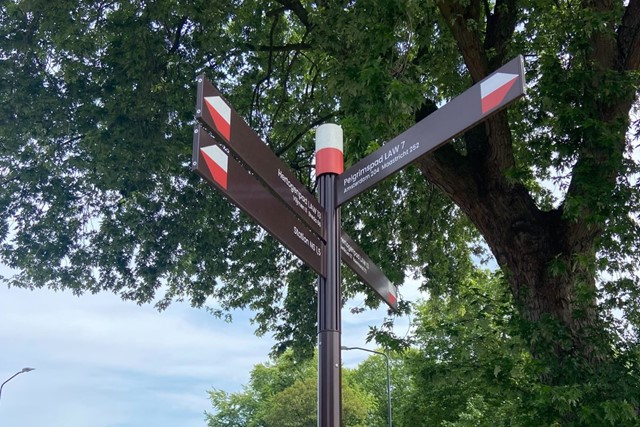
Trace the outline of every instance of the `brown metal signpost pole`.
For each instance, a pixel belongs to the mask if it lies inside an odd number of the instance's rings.
[[[345,234],[341,233],[339,206],[489,117],[523,95],[525,90],[523,59],[520,55],[417,124],[344,171],[342,129],[333,123],[319,126],[316,136],[316,170],[320,199],[320,204],[260,139],[203,75],[198,77],[197,119],[220,140],[217,141],[197,126],[194,139],[193,167],[206,180],[252,217],[283,244],[318,273],[318,427],[341,427],[341,327],[340,262],[341,256],[347,265],[393,309],[397,309],[397,289],[365,253]],[[233,157],[234,152],[240,162]]]
[[[316,138],[316,175],[318,183],[320,202],[325,210],[325,224],[326,248],[323,260],[324,264],[325,278],[319,275],[318,284],[318,427],[341,427],[341,338],[340,257],[340,211],[336,204],[336,178],[343,170],[343,152],[342,129],[336,124],[324,124],[317,129]]]

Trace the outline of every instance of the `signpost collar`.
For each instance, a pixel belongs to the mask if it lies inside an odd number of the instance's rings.
[[[327,123],[318,127],[316,133],[316,151],[315,155],[316,165],[316,177],[326,173],[340,174],[344,171],[343,150],[343,130],[338,124]]]

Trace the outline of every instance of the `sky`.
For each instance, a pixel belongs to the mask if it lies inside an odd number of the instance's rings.
[[[235,311],[232,324],[214,317],[203,309],[198,310],[177,302],[161,313],[150,305],[139,306],[108,293],[78,296],[69,293],[44,289],[32,291],[0,285],[0,383],[27,366],[36,370],[20,374],[4,385],[0,399],[0,427],[69,427],[206,426],[204,411],[212,411],[207,392],[215,388],[227,391],[238,391],[248,382],[250,372],[255,364],[267,361],[273,341],[269,336],[257,337],[250,322],[251,312]],[[375,344],[364,342],[370,325],[380,325],[387,311],[382,308],[355,316],[343,309],[342,345],[375,349]],[[360,351],[345,351],[342,364],[353,368],[370,354]],[[408,319],[399,322],[396,332],[403,334],[408,330]],[[412,292],[417,296],[416,283],[401,289],[405,296]],[[0,265],[0,275],[7,274],[7,269]]]

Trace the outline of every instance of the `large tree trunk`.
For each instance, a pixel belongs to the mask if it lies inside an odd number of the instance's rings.
[[[524,320],[536,323],[547,320],[555,321],[564,327],[570,339],[570,345],[556,339],[554,345],[554,354],[558,357],[577,353],[589,359],[595,358],[591,346],[584,338],[598,323],[595,308],[595,284],[594,271],[589,268],[594,260],[595,241],[598,234],[595,229],[591,233],[579,234],[581,229],[570,224],[572,220],[563,219],[562,208],[546,212],[538,209],[528,191],[522,185],[509,182],[495,167],[497,154],[492,155],[490,150],[475,150],[469,156],[461,156],[451,147],[444,147],[439,152],[421,159],[419,166],[424,176],[449,195],[479,229],[507,277],[515,301]],[[508,125],[504,116],[492,119],[485,126],[480,126],[467,136],[470,145],[488,145],[487,141],[492,137],[494,145],[499,138],[509,139]],[[543,348],[550,343],[539,342]],[[542,349],[531,348],[536,354]]]
[[[589,132],[576,131],[575,138],[580,147],[565,200],[558,208],[547,211],[539,209],[526,188],[508,179],[506,174],[515,164],[511,133],[505,112],[498,114],[465,134],[466,154],[462,155],[449,145],[420,160],[419,167],[425,178],[439,187],[462,209],[479,229],[506,275],[522,317],[536,327],[551,321],[562,330],[545,342],[529,337],[533,354],[540,355],[549,349],[555,358],[578,357],[591,365],[601,358],[588,336],[598,327],[595,262],[599,239],[603,229],[603,221],[595,211],[594,203],[599,195],[611,197],[623,156],[628,115],[635,96],[633,92],[605,99],[596,95],[598,90],[612,72],[621,74],[638,68],[638,33],[640,10],[639,1],[631,1],[621,22],[610,22],[611,28],[618,27],[616,35],[594,32],[585,60],[593,69],[593,81],[578,102],[601,126]],[[473,80],[479,81],[504,62],[505,45],[515,31],[516,1],[497,1],[495,11],[486,17],[486,34],[482,34],[477,27],[469,28],[466,23],[483,19],[481,1],[472,1],[466,7],[456,2],[439,2],[440,9],[456,40]],[[610,2],[590,1],[584,5],[595,13],[612,9]],[[486,54],[490,49],[494,54],[490,57]]]

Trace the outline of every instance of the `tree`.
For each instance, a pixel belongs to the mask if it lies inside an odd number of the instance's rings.
[[[451,292],[472,265],[470,255],[479,248],[480,234],[504,273],[518,313],[530,326],[521,333],[536,359],[557,367],[544,374],[549,385],[583,380],[614,356],[620,346],[636,343],[638,320],[638,213],[637,160],[632,158],[630,113],[636,104],[640,50],[640,1],[459,0],[246,1],[161,0],[157,2],[81,0],[58,2],[15,0],[1,6],[0,103],[5,120],[0,130],[0,232],[2,260],[22,272],[7,282],[14,286],[69,288],[79,293],[110,290],[139,303],[152,301],[161,289],[159,307],[184,297],[199,307],[212,295],[224,311],[239,306],[257,310],[258,333],[273,331],[283,347],[295,345],[308,350],[315,339],[313,274],[188,171],[195,74],[205,70],[249,122],[311,189],[312,128],[328,120],[341,122],[347,136],[346,162],[353,163],[519,53],[524,53],[530,90],[526,101],[486,121],[343,208],[344,226],[395,283],[401,283],[408,268],[426,276],[425,288],[436,298]],[[347,273],[346,297],[360,289]],[[619,308],[624,325],[619,326],[610,313]],[[555,181],[560,191],[551,193],[542,184]]]
[[[287,352],[271,363],[254,367],[249,385],[241,392],[229,393],[219,390],[210,391],[210,397],[215,410],[214,414],[207,414],[208,427],[256,426],[265,427],[312,427],[317,425],[317,363],[312,359],[302,362],[296,362],[291,353]],[[372,409],[372,398],[351,380],[351,372],[345,369],[345,379],[343,389],[343,422],[345,426],[368,426],[367,420]]]
[[[421,304],[416,317],[416,350],[406,354],[404,364],[410,381],[403,399],[408,403],[398,410],[397,425],[422,425],[456,427],[477,426],[635,426],[639,420],[638,408],[639,385],[637,348],[621,348],[615,357],[602,363],[601,368],[590,373],[587,381],[551,385],[544,381],[544,372],[562,368],[572,372],[572,366],[565,364],[561,367],[541,363],[531,356],[521,329],[527,327],[515,310],[501,274],[476,272],[460,283],[457,292],[440,298],[433,298]]]
[[[356,367],[353,373],[353,380],[361,389],[365,390],[375,398],[375,411],[371,414],[367,426],[372,427],[383,427],[388,426],[388,403],[386,369],[386,358],[381,355],[371,355]],[[389,354],[391,395],[392,417],[393,425],[397,426],[412,425],[404,420],[403,412],[416,413],[416,400],[407,396],[412,396],[414,381],[405,361],[414,350],[410,349],[402,352]]]

